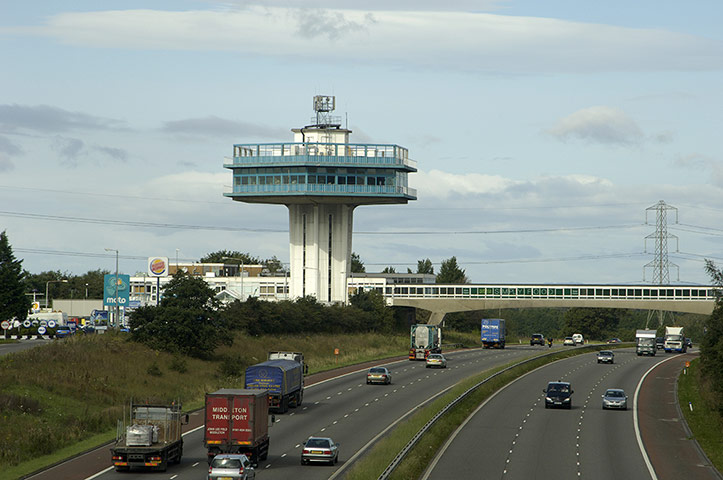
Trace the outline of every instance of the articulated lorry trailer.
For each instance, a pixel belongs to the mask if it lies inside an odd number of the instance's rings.
[[[212,393],[206,393],[205,400],[205,412],[204,445],[207,449],[209,464],[217,454],[245,454],[256,468],[258,462],[267,459],[269,449],[268,420],[269,408],[267,391],[263,390],[233,389],[221,389]]]
[[[483,345],[483,348],[494,348],[505,349],[505,319],[481,319],[481,341]]]
[[[656,330],[636,330],[636,354],[639,356],[643,355],[647,355],[656,356],[656,346],[655,342],[656,336]]]
[[[664,348],[665,352],[673,352],[686,353],[687,349],[685,342],[684,327],[669,326],[665,327]]]
[[[188,424],[188,414],[182,414],[181,404],[161,405],[135,404],[131,403],[129,417],[119,420],[115,444],[111,448],[112,462],[116,471],[127,471],[134,467],[143,467],[162,471],[166,471],[168,463],[180,463],[183,451],[182,425]]]
[[[302,404],[304,387],[304,372],[303,355],[296,352],[269,352],[270,360],[248,367],[245,372],[244,389],[254,389],[267,390],[269,395],[269,405],[271,412],[286,413],[290,407],[295,408]],[[285,358],[286,355],[296,356],[295,359]]]
[[[411,325],[410,338],[410,343],[409,360],[425,360],[430,353],[442,353],[441,345],[442,339],[441,327],[437,325],[419,324]]]

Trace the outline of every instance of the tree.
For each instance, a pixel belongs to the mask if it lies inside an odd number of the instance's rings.
[[[142,307],[133,312],[130,321],[131,338],[152,348],[202,358],[211,358],[215,349],[222,344],[231,344],[232,338],[226,325],[218,311],[219,303],[216,299],[214,292],[203,279],[178,272],[164,288],[163,298],[160,305]]]
[[[352,251],[351,256],[351,273],[365,273],[365,267],[358,254]]]
[[[396,273],[396,271],[394,267],[392,266],[388,266],[383,269],[381,273],[386,273],[390,274],[392,273]]]
[[[572,335],[574,333],[581,333],[585,338],[601,340],[615,334],[617,330],[622,312],[615,309],[599,308],[572,308],[564,312],[564,324],[563,328],[566,336]]]
[[[454,256],[449,259],[442,261],[439,273],[436,278],[436,283],[449,284],[462,284],[469,283],[464,270],[460,269],[457,263],[457,258]]]
[[[428,257],[427,259],[421,260],[418,261],[417,272],[415,273],[422,274],[434,274],[434,270],[433,265],[430,259]]]
[[[10,320],[15,319],[23,322],[27,317],[31,304],[31,300],[25,294],[24,273],[22,269],[22,261],[15,259],[12,249],[5,231],[0,234],[0,321]]]
[[[268,269],[269,273],[274,274],[278,272],[281,273],[286,271],[282,263],[276,256],[272,256],[272,258],[264,260],[262,264]]]
[[[707,319],[704,326],[705,333],[700,344],[702,373],[709,380],[719,412],[723,415],[723,297],[721,293],[723,286],[723,271],[719,270],[713,262],[706,260],[706,271],[710,275],[714,285],[717,289],[716,304],[712,313]]]
[[[217,263],[238,264],[243,263],[244,265],[261,264],[259,257],[253,257],[248,253],[244,253],[237,251],[220,250],[215,252],[210,253],[200,258],[200,263]]]

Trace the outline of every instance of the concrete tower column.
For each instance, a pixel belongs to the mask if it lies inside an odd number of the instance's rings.
[[[323,302],[346,302],[346,283],[350,270],[350,265],[353,225],[353,211],[356,205],[340,204],[289,204],[289,209],[291,276],[290,294],[292,298],[310,295]]]

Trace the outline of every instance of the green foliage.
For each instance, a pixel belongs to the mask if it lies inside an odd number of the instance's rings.
[[[396,273],[396,271],[394,267],[392,266],[388,266],[383,269],[381,273]]]
[[[461,269],[458,264],[455,255],[449,259],[442,261],[440,271],[437,275],[436,282],[442,284],[462,284],[469,283],[469,281],[465,274],[465,270]]]
[[[187,355],[197,358],[210,358],[215,348],[222,344],[232,341],[224,322],[218,313],[218,304],[213,291],[203,279],[179,273],[164,288],[163,298],[159,306],[142,306],[134,312],[130,319],[131,338],[152,348],[168,352]]]
[[[351,273],[365,273],[365,267],[358,254],[352,251],[351,256]]]
[[[723,286],[723,271],[719,270],[712,261],[706,261],[706,269],[719,292],[714,310],[705,323],[705,334],[700,344],[701,354],[701,367],[702,373],[709,381],[714,403],[719,412],[723,415],[723,299],[720,295],[720,290]]]
[[[237,251],[220,250],[215,252],[210,253],[200,258],[200,263],[217,263],[238,264],[242,263],[246,265],[257,264],[262,263],[258,257],[253,257],[248,253],[244,253]]]
[[[434,274],[434,269],[431,260],[429,258],[422,260],[418,260],[417,270],[416,273],[419,274]]]
[[[562,336],[569,336],[575,333],[581,333],[586,339],[603,339],[610,336],[616,332],[618,327],[620,311],[615,309],[593,308],[573,308],[566,311],[564,315],[564,327],[565,331]]]
[[[110,271],[97,269],[78,276],[58,271],[48,271],[37,274],[31,274],[25,271],[25,286],[26,292],[31,293],[34,291],[39,295],[44,296],[46,287],[46,282],[50,281],[51,283],[47,284],[50,301],[53,298],[85,298],[87,289],[88,294],[87,299],[101,299],[103,295],[103,285],[104,275]],[[67,280],[67,282],[60,282],[60,280]],[[44,300],[41,300],[41,304],[44,304]]]
[[[22,262],[15,259],[12,249],[5,231],[0,234],[0,321],[16,319],[23,322],[26,318],[31,305],[31,300],[25,294],[25,290],[23,282],[24,274],[21,266]]]
[[[159,377],[163,375],[163,374],[160,368],[157,363],[154,362],[154,363],[150,365],[146,371],[147,374],[153,376]]]

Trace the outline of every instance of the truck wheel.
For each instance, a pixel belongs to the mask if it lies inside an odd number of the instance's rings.
[[[283,397],[281,404],[281,413],[285,413],[288,411],[289,407],[289,399],[286,395],[285,397]]]

